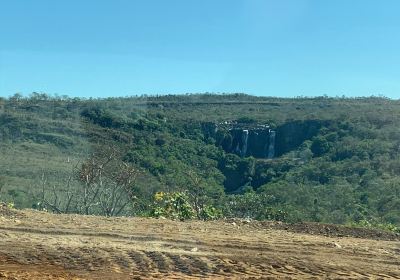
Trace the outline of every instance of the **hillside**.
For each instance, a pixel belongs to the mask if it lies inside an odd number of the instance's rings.
[[[288,279],[358,279],[362,278],[375,279],[395,279],[400,278],[399,235],[370,230],[341,227],[332,225],[302,224],[291,225],[273,222],[261,222],[241,220],[179,222],[161,219],[133,218],[112,218],[72,215],[57,215],[31,210],[18,211],[2,206],[0,212],[0,279],[190,279],[275,279],[281,277]]]
[[[378,227],[396,231],[400,225],[400,105],[398,101],[375,97],[354,99],[321,97],[288,99],[250,96],[242,94],[220,95],[202,94],[93,99],[55,97],[34,93],[29,99],[18,95],[0,101],[0,200],[12,202],[19,208],[32,207],[60,213],[75,213],[105,215],[161,216],[176,215],[180,218],[193,217],[208,219],[229,217],[275,220],[292,222],[310,221]],[[190,213],[183,217],[180,213],[166,213],[166,199],[175,195],[182,198]]]

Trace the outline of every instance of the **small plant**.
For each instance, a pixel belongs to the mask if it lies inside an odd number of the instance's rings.
[[[351,224],[351,226],[361,227],[366,228],[377,229],[385,231],[395,232],[396,233],[400,233],[400,227],[390,223],[381,223],[370,221],[364,219],[357,222]]]
[[[263,218],[267,220],[283,221],[287,221],[288,215],[288,213],[287,212],[280,209],[276,209],[271,207],[267,207],[265,210]]]
[[[189,202],[188,196],[183,192],[174,192],[170,193],[158,192],[154,196],[154,204],[153,208],[151,212],[151,216],[156,217],[162,217],[166,218],[182,220],[186,220],[194,218],[195,212]]]
[[[43,203],[39,201],[40,202],[34,203],[32,204],[32,208],[40,211],[48,212],[46,208]]]
[[[223,217],[222,211],[212,206],[206,205],[200,212],[200,219],[205,220],[215,220]]]
[[[288,212],[272,206],[275,199],[274,196],[262,194],[258,194],[252,191],[250,191],[243,194],[235,195],[231,195],[227,197],[227,201],[225,202],[224,213],[225,217],[248,218],[258,220],[269,220],[284,221],[288,221]]]

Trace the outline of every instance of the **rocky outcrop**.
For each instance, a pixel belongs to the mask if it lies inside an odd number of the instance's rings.
[[[275,131],[272,130],[267,126],[263,127],[255,127],[237,128],[233,128],[228,131],[232,137],[232,144],[226,149],[224,149],[228,152],[235,153],[243,157],[252,156],[256,158],[273,158],[275,153]]]
[[[202,127],[205,139],[209,143],[213,143],[227,152],[226,156],[220,159],[218,164],[218,168],[225,176],[224,186],[227,193],[233,193],[240,192],[245,186],[250,186],[255,189],[269,182],[275,175],[266,170],[273,169],[273,165],[280,160],[257,160],[260,159],[275,159],[291,151],[298,149],[306,140],[310,140],[320,132],[321,128],[330,126],[332,122],[319,120],[292,120],[273,128],[266,124],[227,122],[217,124],[213,123],[203,123]],[[281,172],[285,172],[291,168],[291,165],[283,165]]]
[[[275,128],[271,128],[268,124],[238,123],[234,121],[216,124],[212,123],[203,123],[203,129],[205,136],[215,139],[216,145],[222,147],[226,152],[236,154],[242,157],[247,157],[252,156],[256,158],[265,158],[271,159],[282,155],[299,147],[305,141],[317,135],[321,127],[327,124],[323,121],[317,120],[296,120],[289,121]]]
[[[222,147],[227,152],[236,154],[242,157],[247,157],[252,156],[256,158],[273,158],[275,154],[275,131],[271,129],[268,125],[260,124],[247,124],[232,122],[224,122],[219,124],[215,124],[207,123],[203,124],[203,129],[205,136],[215,139],[216,145]]]

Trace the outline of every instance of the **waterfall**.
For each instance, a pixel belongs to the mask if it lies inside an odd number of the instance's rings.
[[[247,130],[243,130],[242,135],[242,144],[241,155],[242,157],[246,156],[248,145],[248,139],[249,131]]]
[[[269,139],[268,154],[267,158],[270,159],[274,158],[275,154],[275,140],[276,132],[271,130],[269,132]]]

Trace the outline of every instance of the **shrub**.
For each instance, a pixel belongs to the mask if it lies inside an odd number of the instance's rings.
[[[222,212],[222,211],[212,206],[206,205],[200,212],[200,219],[205,220],[215,220],[223,217]]]
[[[239,195],[232,195],[228,196],[224,206],[224,216],[229,217],[248,218],[260,220],[269,220],[286,221],[288,216],[287,212],[277,208],[270,206],[275,202],[275,197],[271,195],[261,194],[257,194],[254,192],[249,192]]]
[[[395,232],[396,233],[400,233],[400,227],[390,223],[383,223],[375,222],[367,220],[359,220],[361,221],[351,223],[350,225],[352,226],[361,227],[367,228],[378,229],[385,231]]]
[[[154,203],[153,208],[151,212],[151,217],[162,217],[171,219],[186,220],[194,218],[195,212],[189,202],[188,196],[183,192],[175,192],[171,193],[157,192],[154,196]]]

